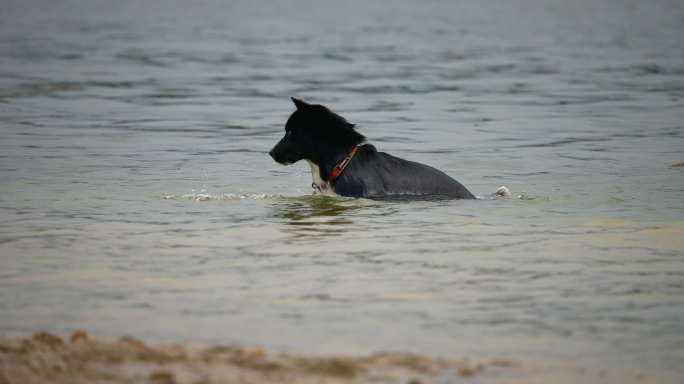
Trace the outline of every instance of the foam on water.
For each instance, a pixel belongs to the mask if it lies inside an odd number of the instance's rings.
[[[199,202],[202,201],[213,201],[222,200],[226,201],[235,200],[258,200],[279,198],[283,196],[281,195],[258,194],[246,195],[227,194],[221,195],[214,195],[203,190],[198,193],[192,193],[179,196],[175,195],[163,195],[152,196],[153,198],[158,199],[181,200],[194,200]]]

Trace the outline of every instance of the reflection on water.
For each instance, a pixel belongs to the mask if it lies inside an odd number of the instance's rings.
[[[363,205],[358,204],[352,199],[342,198],[338,199],[316,196],[305,197],[289,199],[273,204],[270,208],[272,217],[278,218],[280,222],[287,225],[294,226],[300,229],[305,230],[324,233],[329,232],[333,233],[338,231],[329,229],[329,226],[341,226],[354,223],[350,216],[353,216],[354,212],[363,208]],[[324,229],[320,224],[326,224]]]
[[[675,383],[684,368],[684,223],[684,168],[666,168],[684,160],[683,6],[681,1],[486,1],[463,3],[439,0],[415,3],[349,1],[331,4],[300,0],[289,3],[204,0],[189,5],[179,1],[60,2],[6,1],[0,22],[0,332],[35,333],[41,329],[65,335],[82,326],[92,333],[113,336],[124,334],[164,341],[238,342],[299,351],[365,353],[382,349],[461,357],[504,358],[605,368],[632,367],[637,373]],[[382,151],[442,169],[484,200],[404,199],[335,199],[310,196],[310,169],[305,163],[283,168],[266,154],[279,139],[292,106],[289,96],[324,104],[348,119]],[[503,184],[513,193],[508,199],[488,196]]]

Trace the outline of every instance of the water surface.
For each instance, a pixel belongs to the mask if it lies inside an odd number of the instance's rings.
[[[270,348],[318,353],[365,353],[386,350],[475,358],[514,358],[525,362],[623,369],[675,383],[684,373],[684,172],[666,165],[684,161],[684,5],[677,1],[501,1],[345,2],[97,1],[6,1],[0,14],[0,333],[30,333],[45,330],[65,335],[77,328],[112,337],[126,333],[151,340],[257,344]],[[306,163],[284,168],[266,154],[279,139],[293,107],[290,96],[325,105],[347,118],[381,151],[439,168],[486,200],[382,201],[311,196],[311,174]],[[503,184],[514,194],[504,199],[485,198]]]

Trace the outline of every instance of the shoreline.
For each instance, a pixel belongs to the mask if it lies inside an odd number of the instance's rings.
[[[569,365],[559,366],[537,366],[513,360],[499,359],[476,361],[425,356],[411,353],[391,352],[378,353],[367,356],[325,356],[267,352],[259,346],[205,345],[189,342],[176,344],[150,343],[128,336],[117,339],[92,336],[80,329],[68,341],[46,331],[30,336],[0,336],[0,384],[63,383],[192,384],[255,383],[263,384],[314,383],[347,383],[370,384],[386,383],[419,384],[446,383],[598,383],[661,383],[660,380],[635,373],[598,371]]]

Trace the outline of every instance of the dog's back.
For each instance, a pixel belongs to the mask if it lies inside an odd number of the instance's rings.
[[[359,147],[361,156],[356,155],[345,170],[332,186],[333,190],[337,195],[353,197],[425,196],[441,196],[464,199],[475,199],[474,195],[461,184],[441,171],[427,165],[398,158],[383,152],[374,152],[374,148],[369,145]]]

